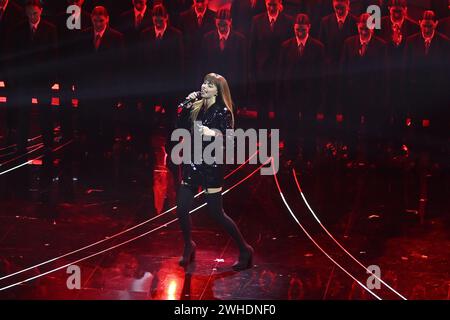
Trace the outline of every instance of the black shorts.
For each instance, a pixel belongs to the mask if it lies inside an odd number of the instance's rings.
[[[193,164],[184,164],[182,170],[182,183],[188,186],[196,192],[200,185],[204,190],[214,188],[220,188],[223,186],[224,174],[223,175],[224,170],[223,165],[219,165],[215,164],[212,165],[202,164],[197,165]]]

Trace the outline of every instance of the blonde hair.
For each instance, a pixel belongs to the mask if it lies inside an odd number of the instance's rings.
[[[232,116],[232,125],[234,128],[234,123],[233,104],[229,87],[227,82],[225,78],[219,74],[213,73],[209,73],[204,77],[204,81],[209,81],[217,87],[218,93],[216,99],[216,101],[222,102],[227,108],[230,112]],[[192,122],[196,121],[198,115],[205,102],[203,98],[193,104],[191,114],[191,118]]]

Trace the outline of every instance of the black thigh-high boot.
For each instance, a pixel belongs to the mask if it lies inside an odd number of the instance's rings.
[[[222,195],[220,191],[216,193],[206,194],[207,204],[209,213],[226,231],[233,239],[237,245],[240,251],[239,260],[233,265],[233,269],[238,270],[243,270],[249,268],[253,266],[252,262],[253,256],[253,248],[246,242],[237,226],[233,220],[224,212],[223,207]]]
[[[191,224],[192,226],[191,217],[189,213],[193,202],[194,196],[193,191],[189,187],[184,185],[180,185],[177,195],[177,214],[183,236],[184,242],[184,252],[179,262],[180,266],[185,266],[189,264],[194,258],[195,252],[195,244],[192,240],[191,235]]]

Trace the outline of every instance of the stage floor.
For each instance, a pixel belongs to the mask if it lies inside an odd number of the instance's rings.
[[[300,165],[282,166],[276,176],[261,176],[256,165],[231,166],[225,184],[224,209],[238,224],[247,241],[255,247],[255,267],[236,273],[230,268],[238,253],[233,241],[211,220],[205,206],[193,212],[194,238],[198,248],[196,262],[185,269],[178,266],[178,258],[182,251],[182,240],[174,210],[175,192],[173,177],[164,164],[163,141],[160,136],[154,142],[156,153],[152,176],[153,186],[142,184],[141,179],[149,174],[147,165],[137,162],[126,165],[120,179],[109,179],[107,165],[100,162],[87,173],[79,161],[79,147],[76,141],[64,146],[55,152],[55,166],[50,187],[43,199],[40,185],[43,167],[36,161],[0,175],[2,194],[0,205],[0,299],[168,299],[195,300],[218,299],[319,299],[450,299],[450,251],[448,203],[448,173],[438,169],[422,173],[407,167],[358,165],[351,167],[344,161],[330,159],[320,153],[312,167]],[[78,265],[80,272],[80,289],[69,289],[67,283],[73,279],[68,266]],[[367,266],[378,266],[383,283],[377,290],[377,279],[368,279]],[[67,158],[72,159],[69,172],[71,192],[67,192],[67,184],[62,183]],[[21,163],[20,158],[0,167],[2,172]],[[151,189],[154,193],[156,213],[150,214]],[[195,201],[193,209],[204,204],[204,198],[201,194]],[[28,186],[26,192],[16,192],[23,185]],[[39,156],[39,149],[29,156]],[[3,156],[2,163],[11,158]]]

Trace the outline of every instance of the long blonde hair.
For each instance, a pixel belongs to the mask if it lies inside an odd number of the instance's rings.
[[[216,102],[222,102],[227,108],[230,112],[232,116],[232,125],[234,128],[234,123],[233,104],[229,87],[227,82],[225,78],[219,74],[213,73],[209,73],[204,77],[204,81],[208,81],[215,85],[218,89],[218,93],[216,98]],[[199,113],[205,102],[204,98],[194,103],[192,108],[191,115],[192,123],[196,120]]]

